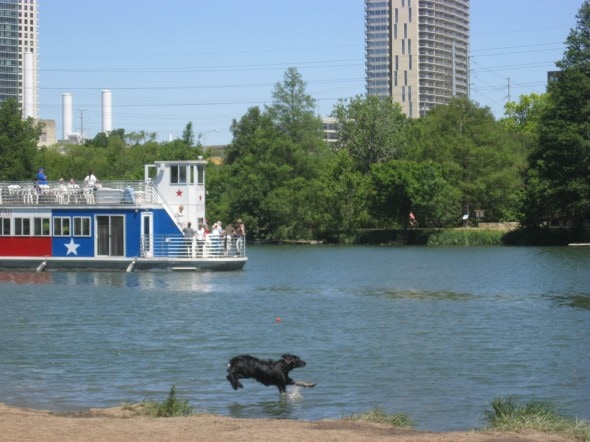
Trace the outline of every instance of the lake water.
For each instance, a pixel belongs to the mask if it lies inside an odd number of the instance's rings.
[[[269,417],[314,420],[341,417],[379,407],[390,413],[408,413],[419,429],[440,430],[465,429],[482,426],[482,412],[496,396],[510,396],[523,401],[537,399],[557,401],[571,415],[590,420],[590,247],[554,248],[251,246],[245,270],[231,273],[0,273],[0,401],[10,405],[61,411],[116,406],[124,402],[165,399],[172,385],[176,385],[177,397],[188,400],[195,410],[237,417]],[[244,389],[234,392],[225,378],[227,360],[242,353],[273,359],[288,351],[299,356],[309,364],[292,372],[292,378],[319,383],[314,389],[294,388],[286,398],[280,398],[277,390],[246,379]]]

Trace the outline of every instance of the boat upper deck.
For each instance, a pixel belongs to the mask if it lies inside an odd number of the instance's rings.
[[[0,206],[63,206],[112,205],[161,206],[163,202],[152,184],[141,181],[103,181],[100,186],[94,187],[53,183],[42,185],[29,182],[0,182]]]

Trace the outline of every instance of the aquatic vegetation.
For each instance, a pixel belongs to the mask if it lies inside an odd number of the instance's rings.
[[[446,229],[433,233],[428,239],[428,245],[447,245],[470,246],[486,246],[491,245],[496,246],[504,244],[502,240],[506,232],[503,230],[479,229]]]
[[[362,421],[387,424],[399,428],[413,428],[415,424],[407,414],[402,413],[390,414],[386,413],[383,409],[376,407],[376,408],[360,413],[350,415],[342,418],[343,420]]]

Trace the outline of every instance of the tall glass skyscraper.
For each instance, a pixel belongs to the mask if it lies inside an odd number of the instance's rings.
[[[25,116],[37,118],[38,109],[38,17],[37,0],[0,0],[0,102],[10,98],[15,98],[21,103]]]
[[[455,96],[469,96],[469,0],[365,0],[366,30],[366,86],[368,95],[389,96],[401,105],[405,114],[410,117],[422,116],[429,110],[438,105],[447,103]]]

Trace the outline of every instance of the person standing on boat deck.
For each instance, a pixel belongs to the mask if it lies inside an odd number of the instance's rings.
[[[221,238],[222,230],[217,221],[216,223],[214,223],[212,227],[210,236],[213,253],[216,256],[220,254],[221,246]]]
[[[218,254],[222,254],[225,248],[225,239],[224,230],[222,222],[218,220],[217,222],[219,234]]]
[[[177,223],[180,227],[181,226],[185,223],[183,223],[184,213],[184,208],[183,204],[181,204],[178,206],[178,210],[175,215],[176,217]]]
[[[90,187],[94,188],[96,184],[97,180],[97,179],[92,170],[88,172],[88,175],[84,178],[84,182],[87,187]]]
[[[195,232],[193,228],[191,226],[191,222],[189,221],[183,231],[186,247],[186,253],[187,257],[191,257],[192,255],[192,245],[193,237],[195,236]]]
[[[225,247],[225,251],[226,255],[229,255],[231,251],[233,243],[233,237],[235,232],[234,227],[232,223],[228,223],[224,231]]]
[[[197,256],[203,256],[203,251],[205,239],[205,230],[204,226],[201,222],[198,227],[196,232],[197,250]]]
[[[62,204],[70,200],[67,197],[69,192],[66,184],[64,180],[64,178],[60,178],[58,182],[58,184],[56,192],[56,197],[58,201]]]
[[[242,253],[244,245],[246,238],[246,229],[244,224],[241,218],[236,219],[235,235],[237,236],[236,243],[236,249],[239,256]]]
[[[47,185],[48,183],[48,179],[43,167],[40,167],[36,175],[37,183],[39,185]]]

